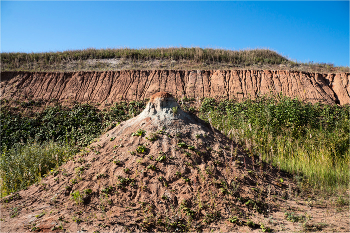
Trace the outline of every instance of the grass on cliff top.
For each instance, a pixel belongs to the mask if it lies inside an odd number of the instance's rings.
[[[188,48],[178,47],[167,48],[133,49],[128,48],[112,49],[95,49],[75,50],[59,52],[27,53],[1,53],[1,61],[2,59],[1,71],[85,71],[98,70],[98,71],[122,69],[170,69],[183,70],[202,69],[206,70],[215,69],[231,69],[235,68],[254,69],[293,69],[305,71],[330,72],[331,71],[348,71],[347,67],[336,67],[332,64],[320,63],[300,63],[289,60],[276,52],[266,49],[242,50],[236,51],[221,49],[202,48],[194,47]],[[112,62],[106,61],[106,59],[117,59]]]
[[[269,98],[262,97],[256,100],[247,100],[241,103],[226,100],[220,101],[210,98],[204,99],[197,103],[195,99],[182,99],[183,109],[197,114],[203,119],[243,146],[248,153],[274,165],[280,169],[294,174],[295,179],[302,188],[321,191],[327,193],[341,193],[348,190],[350,153],[349,122],[349,106],[326,105],[305,103],[296,99],[278,96]],[[99,136],[118,121],[126,120],[139,113],[144,109],[145,103],[141,102],[119,102],[102,111],[91,105],[85,104],[77,104],[69,108],[59,105],[47,107],[42,111],[28,115],[27,109],[31,110],[36,104],[43,104],[33,101],[21,102],[1,100],[1,145],[0,172],[2,195],[17,191],[35,182],[48,171],[58,166],[69,157],[72,150],[76,151],[88,145],[92,139]],[[37,163],[32,163],[39,154],[42,158],[39,171]],[[29,171],[32,177],[30,180],[24,178]],[[55,158],[58,153],[59,159]]]

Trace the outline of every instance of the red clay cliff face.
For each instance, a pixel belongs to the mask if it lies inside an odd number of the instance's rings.
[[[73,100],[81,102],[89,102],[110,103],[125,100],[143,100],[149,98],[154,94],[160,91],[171,93],[175,98],[189,97],[200,98],[205,97],[224,98],[241,100],[248,98],[255,98],[264,94],[281,93],[290,97],[297,97],[306,101],[332,104],[337,103],[342,105],[350,103],[350,87],[349,83],[350,73],[328,74],[311,73],[294,71],[242,70],[184,71],[162,70],[146,71],[126,70],[124,71],[90,72],[67,72],[63,73],[55,72],[2,72],[0,94],[1,98],[7,98],[20,99],[30,97],[34,99],[42,99]]]

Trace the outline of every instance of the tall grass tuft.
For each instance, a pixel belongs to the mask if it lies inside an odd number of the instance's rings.
[[[266,162],[270,162],[279,168],[294,174],[301,186],[314,188],[327,192],[334,192],[348,189],[349,179],[350,145],[349,128],[349,106],[326,105],[305,103],[296,99],[291,99],[286,97],[279,96],[270,98],[262,97],[256,100],[247,100],[241,103],[230,101],[217,102],[213,99],[204,99],[201,109],[201,117],[206,120],[210,120],[213,125],[235,141],[243,145],[249,152],[258,156]]]
[[[69,146],[52,142],[45,142],[41,144],[35,143],[28,143],[24,145],[18,144],[8,150],[3,150],[0,159],[1,197],[25,188],[34,183],[40,181],[43,175],[48,173],[50,170],[59,166],[73,155],[75,151],[70,148]]]

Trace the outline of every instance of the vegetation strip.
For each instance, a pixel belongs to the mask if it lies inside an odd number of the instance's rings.
[[[168,69],[225,69],[237,67],[240,68],[254,68],[265,69],[283,69],[283,67],[304,71],[323,72],[348,72],[350,67],[336,67],[332,64],[322,63],[303,63],[292,61],[274,51],[266,49],[241,50],[237,51],[222,49],[218,49],[191,47],[169,47],[171,48],[129,49],[131,48],[107,49],[94,49],[76,50],[57,52],[29,53],[1,53],[1,61],[2,59],[1,71],[57,71],[98,70],[133,69],[159,69],[163,68]],[[117,59],[109,63],[108,59]],[[152,61],[155,61],[153,65]]]
[[[263,161],[271,162],[280,169],[293,173],[301,187],[310,187],[327,192],[336,192],[346,190],[349,178],[349,169],[348,165],[350,156],[349,141],[349,106],[324,105],[304,103],[299,100],[278,96],[274,98],[261,98],[240,103],[229,101],[218,102],[214,99],[203,99],[199,109],[194,108],[199,104],[193,99],[184,98],[182,108],[195,113],[234,140],[242,144],[252,156],[259,156]],[[24,102],[1,100],[1,149],[0,174],[2,181],[1,196],[6,195],[24,188],[36,182],[49,171],[53,172],[55,168],[59,166],[66,161],[78,150],[86,146],[95,138],[118,123],[140,113],[145,106],[143,102],[117,103],[101,112],[94,106],[87,104],[77,104],[70,108],[64,107],[57,103],[50,107],[45,107],[45,103],[32,101]],[[41,106],[45,109],[36,113],[31,112],[34,108]],[[157,140],[157,135],[147,135],[150,141]],[[188,148],[185,143],[179,142],[179,148]],[[137,153],[142,153],[146,150],[141,145]],[[143,136],[144,132],[135,132],[135,136]],[[162,161],[166,158],[160,156],[157,160]],[[191,152],[187,152],[186,156],[191,156]]]

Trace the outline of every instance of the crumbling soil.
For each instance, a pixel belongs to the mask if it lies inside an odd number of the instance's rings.
[[[144,111],[139,115],[117,126],[102,136],[71,160],[54,171],[40,182],[1,200],[1,232],[18,232],[39,231],[43,232],[62,231],[76,232],[89,231],[111,232],[138,231],[193,231],[258,232],[270,230],[289,232],[310,230],[337,231],[347,231],[349,227],[349,213],[345,211],[328,210],[326,205],[313,205],[306,201],[298,201],[300,191],[293,182],[290,176],[254,157],[206,123],[181,109],[169,93],[158,93],[153,96]],[[294,222],[287,219],[288,213],[294,213]]]
[[[160,91],[171,93],[174,97],[179,99],[184,97],[200,99],[206,97],[226,99],[241,101],[248,98],[253,99],[263,95],[280,94],[314,103],[341,104],[350,104],[350,87],[349,83],[350,73],[326,74],[279,70],[275,71],[267,70],[213,70],[205,71],[201,70],[193,71],[158,70],[121,70],[123,71],[89,72],[1,72],[0,98],[19,100],[35,99],[50,100],[55,99],[61,102],[67,101],[90,102],[101,103],[101,106],[123,100],[129,101],[149,99],[154,94]]]

